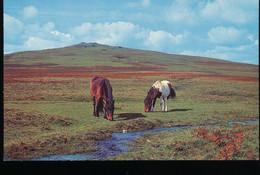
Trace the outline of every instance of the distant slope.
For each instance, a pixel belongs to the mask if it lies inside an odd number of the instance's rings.
[[[41,72],[45,69],[53,69],[52,71],[56,72],[61,70],[66,73],[66,70],[81,71],[81,73],[85,71],[106,71],[111,73],[114,72],[143,73],[145,72],[149,75],[161,73],[165,73],[165,75],[171,75],[172,79],[177,77],[172,75],[184,74],[201,75],[234,76],[241,76],[258,78],[258,66],[248,64],[231,62],[229,61],[204,57],[179,55],[175,54],[170,54],[159,52],[135,49],[131,49],[118,46],[111,46],[95,43],[86,43],[82,42],[74,45],[61,48],[41,50],[37,51],[30,51],[18,52],[4,55],[4,66],[5,70],[13,70],[19,68],[20,72],[23,69],[27,70],[32,69],[37,69],[41,68]]]

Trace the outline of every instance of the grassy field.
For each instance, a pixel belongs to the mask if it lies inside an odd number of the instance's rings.
[[[126,153],[110,158],[110,160],[254,160],[259,159],[259,130],[257,130],[259,124],[255,125],[245,126],[246,125],[232,124],[234,125],[209,128],[211,127],[201,127],[197,129],[177,130],[173,132],[164,131],[157,134],[147,134],[130,144],[133,148]]]
[[[113,132],[121,132],[126,129],[130,132],[162,127],[224,123],[232,121],[259,120],[259,78],[258,66],[231,62],[209,58],[174,55],[156,52],[98,45],[98,47],[76,48],[64,48],[16,53],[5,55],[4,62],[4,159],[15,160],[23,160],[52,155],[84,153],[98,150],[92,145],[96,142],[110,137]],[[212,135],[217,132],[226,133],[231,137],[223,138],[226,145],[236,138],[232,133],[242,133],[241,139],[238,144],[234,144],[239,152],[231,152],[221,155],[226,146],[218,146],[211,140],[197,134],[195,130],[161,133],[153,135],[145,135],[133,144],[133,149],[129,152],[110,159],[117,160],[126,160],[141,159],[146,160],[159,159],[170,160],[174,159],[181,160],[205,159],[209,160],[220,159],[259,159],[258,147],[259,143],[259,125],[248,126],[236,126],[213,128],[206,128],[207,132]],[[115,113],[113,122],[105,120],[101,117],[97,118],[92,116],[93,108],[89,88],[91,77],[97,75],[106,77],[110,80],[113,90],[113,94],[115,101]],[[159,102],[158,100],[154,112],[144,113],[144,99],[152,84],[157,80],[168,79],[176,90],[177,98],[169,101],[168,106],[169,112],[159,112]],[[144,139],[155,140],[158,146],[147,145]],[[137,156],[146,145],[148,147],[142,151],[145,156]],[[178,147],[181,143],[183,149],[179,152]],[[182,150],[186,150],[184,155]],[[155,152],[156,156],[151,156]]]

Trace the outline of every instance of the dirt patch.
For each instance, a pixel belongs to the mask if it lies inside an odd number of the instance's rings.
[[[59,116],[37,115],[30,115],[20,110],[9,109],[5,109],[4,126],[5,130],[4,131],[5,135],[10,133],[13,128],[17,129],[16,135],[17,134],[22,136],[25,135],[29,138],[24,140],[19,138],[11,140],[13,141],[7,145],[4,145],[4,159],[13,160],[25,160],[38,157],[43,157],[53,155],[85,153],[96,151],[96,148],[91,146],[96,142],[107,139],[112,135],[112,130],[104,130],[94,131],[82,133],[76,133],[56,132],[52,127],[56,125],[60,127],[66,127],[71,125],[76,122],[75,120],[65,116]],[[33,136],[35,132],[42,132],[44,131],[48,137],[43,137],[41,138]]]
[[[7,127],[11,128],[14,127],[23,127],[28,126],[41,127],[44,129],[51,129],[47,126],[51,125],[49,124],[63,126],[68,126],[74,123],[75,121],[74,119],[64,116],[49,116],[46,114],[35,115],[31,115],[21,111],[22,110],[6,109],[5,108],[4,119],[4,126]]]
[[[120,122],[115,125],[115,131],[118,132],[122,132],[123,130],[127,130],[127,132],[143,131],[146,130],[153,129],[155,126],[155,124],[151,122],[147,121],[146,121],[143,119],[138,118],[138,119],[132,121],[124,122]]]
[[[85,153],[92,152],[98,150],[94,147],[90,147],[97,141],[103,140],[110,137],[109,133],[101,132],[97,132],[89,133],[89,132],[82,135],[77,135],[71,136],[64,134],[58,135],[54,135],[54,134],[47,139],[41,140],[34,140],[29,142],[27,141],[22,141],[14,143],[10,146],[4,148],[4,159],[15,160],[25,160],[33,158],[42,157],[53,155],[72,154]]]

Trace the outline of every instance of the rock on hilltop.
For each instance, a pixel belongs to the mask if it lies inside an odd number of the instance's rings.
[[[81,43],[65,47],[66,48],[81,48],[96,47],[110,47],[107,45],[105,45],[94,42],[92,43],[93,42],[89,43],[81,42]]]

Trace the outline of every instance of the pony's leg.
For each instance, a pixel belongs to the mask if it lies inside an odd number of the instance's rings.
[[[99,101],[103,99],[101,98],[97,98],[97,104],[96,111],[96,115],[94,116],[99,117],[99,113],[98,104],[101,102]]]
[[[104,119],[108,120],[107,119],[106,115],[107,111],[106,108],[104,108]],[[105,105],[106,107],[106,104]]]
[[[162,111],[165,111],[165,99],[163,97],[162,104]]]
[[[105,108],[104,113],[104,119],[108,120],[106,119],[108,119],[106,115],[107,112]]]
[[[93,106],[94,110],[93,111],[93,116],[95,116],[95,109],[96,103],[95,96],[92,96]]]
[[[161,107],[160,111],[162,112],[164,107],[162,106],[164,106],[163,101],[163,97],[161,95],[160,100],[160,109]]]
[[[167,111],[168,99],[166,97],[165,101],[166,99],[165,108],[166,113]]]
[[[156,97],[153,101],[152,107],[151,110],[153,113],[155,104],[156,100]]]

